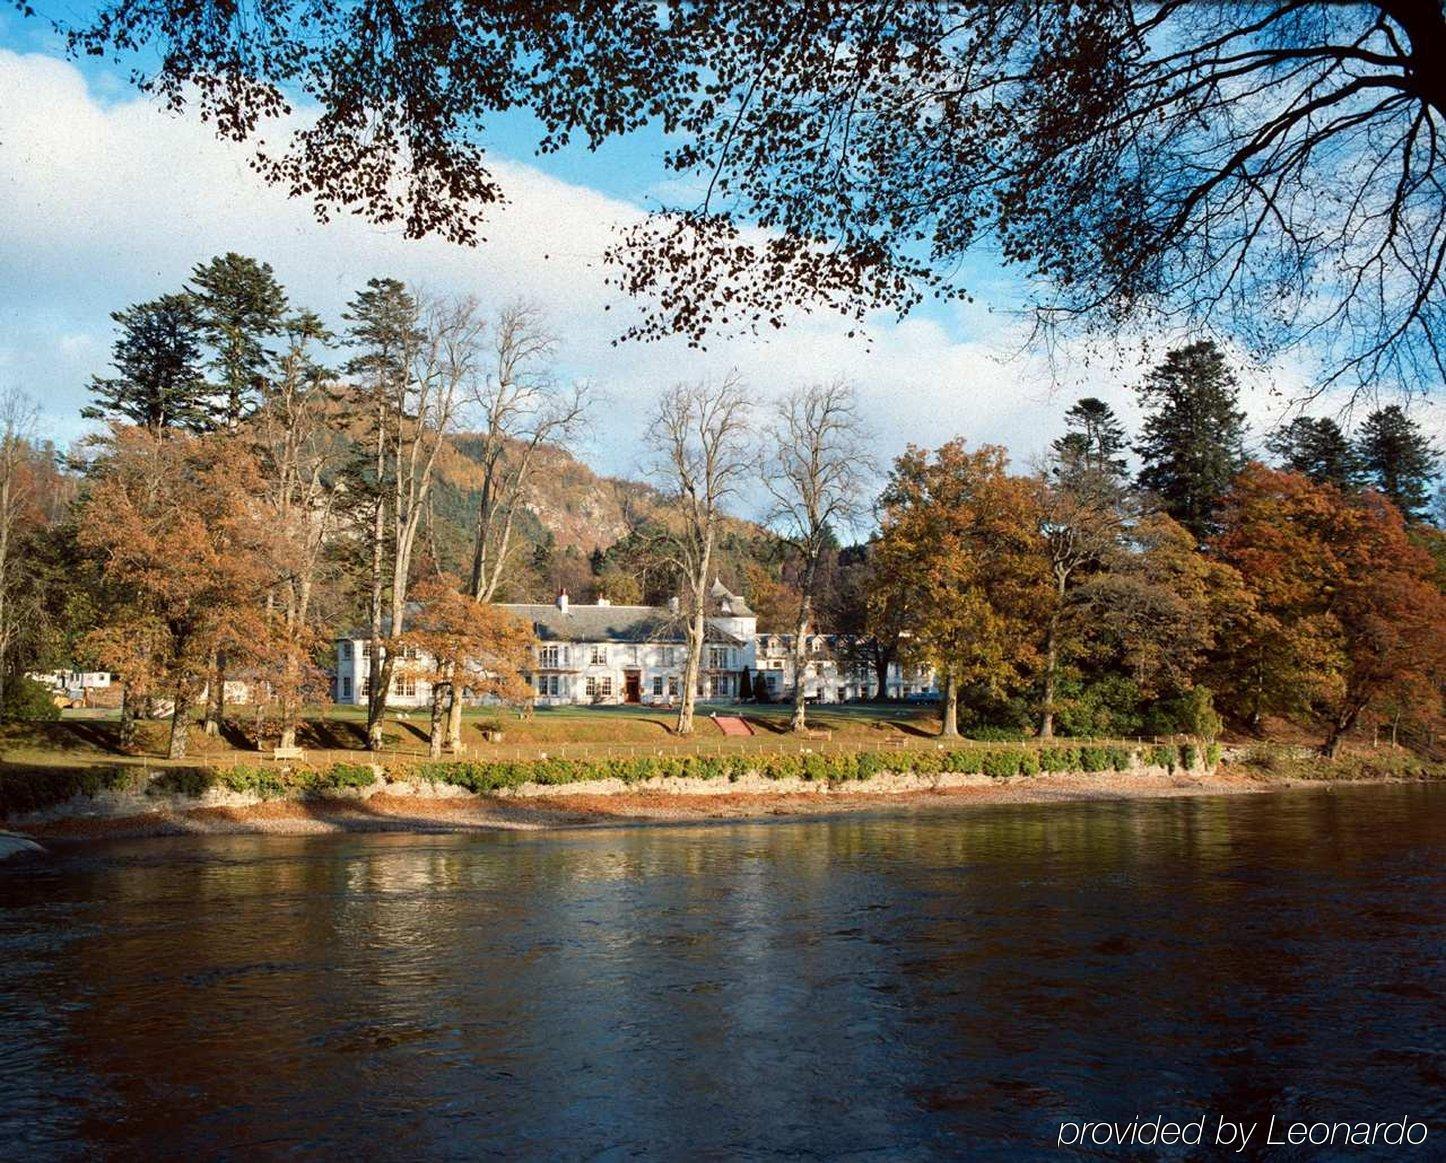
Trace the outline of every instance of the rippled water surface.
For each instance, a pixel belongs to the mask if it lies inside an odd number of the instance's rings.
[[[878,818],[514,835],[171,839],[71,847],[45,866],[0,873],[0,1156],[339,1155],[350,1157],[860,1155],[1049,1155],[1060,1119],[1154,1117],[1418,1118],[1432,1123],[1432,1144],[1446,1143],[1446,787],[1409,786],[1185,801],[979,808]]]

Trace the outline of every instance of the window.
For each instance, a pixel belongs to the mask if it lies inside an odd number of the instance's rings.
[[[663,665],[670,667],[676,665],[676,653],[674,647],[669,646],[664,648],[663,653]]]
[[[613,689],[613,681],[611,676],[605,675],[599,677],[598,684],[598,691],[600,696],[605,698],[611,697]]]
[[[718,670],[726,669],[728,665],[728,651],[726,647],[709,647],[709,669]]]
[[[539,667],[553,669],[560,667],[560,648],[556,645],[542,646],[539,651]]]
[[[344,640],[339,643],[339,657],[344,660],[348,660],[352,658],[353,652],[353,643],[348,640]]]
[[[340,680],[341,690],[340,698],[344,701],[351,700],[353,685],[351,676],[347,675],[343,675]]]
[[[597,687],[597,679],[593,676],[587,676],[585,680],[585,693],[588,698],[595,698],[598,692]]]
[[[369,675],[363,677],[361,681],[361,688],[360,693],[362,698],[369,699],[371,694],[371,679]]]
[[[559,675],[554,674],[550,675],[536,675],[536,687],[538,695],[556,697],[561,695],[561,681]]]
[[[608,650],[606,645],[602,644],[594,644],[591,648],[591,654],[590,661],[592,665],[606,665],[608,660]]]
[[[676,698],[679,694],[679,679],[677,675],[670,675],[668,678],[668,696]]]
[[[662,696],[664,692],[664,678],[660,675],[653,677],[653,696]]]
[[[417,692],[417,685],[415,677],[399,675],[394,678],[392,693],[397,696],[406,697],[414,697]]]
[[[363,643],[362,652],[363,659],[371,659],[373,654],[372,645],[371,641],[368,641]]]

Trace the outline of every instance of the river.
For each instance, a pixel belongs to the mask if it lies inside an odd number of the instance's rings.
[[[509,1157],[1052,1156],[1061,1121],[1088,1119],[1418,1119],[1433,1127],[1420,1158],[1446,1157],[1446,786],[1411,785],[1183,800],[985,807],[817,820],[504,834],[189,838],[76,844],[41,865],[0,871],[0,1156],[21,1158],[335,1156],[381,1158]]]

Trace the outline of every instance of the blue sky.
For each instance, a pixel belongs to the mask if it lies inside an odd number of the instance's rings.
[[[317,225],[307,206],[265,186],[246,166],[246,150],[220,142],[199,122],[165,114],[128,84],[124,69],[100,61],[68,62],[46,24],[0,8],[0,386],[18,386],[40,402],[46,434],[65,443],[87,429],[78,416],[89,375],[105,372],[112,335],[109,311],[178,287],[194,264],[230,249],[270,261],[296,301],[335,322],[349,297],[371,275],[394,275],[434,291],[472,294],[488,305],[524,296],[542,305],[560,338],[559,371],[592,382],[601,397],[582,455],[603,471],[632,475],[639,467],[638,437],[656,392],[673,382],[739,370],[761,403],[801,381],[846,376],[856,384],[883,461],[909,443],[934,444],[961,434],[972,443],[1004,442],[1021,463],[1041,454],[1062,428],[1061,415],[1079,394],[1100,394],[1134,422],[1133,384],[1143,371],[1145,355],[1127,340],[1113,357],[1065,346],[1054,364],[1022,348],[1015,308],[1022,290],[1012,273],[979,256],[963,272],[978,301],[972,306],[929,304],[901,324],[888,315],[872,319],[866,339],[848,337],[849,324],[832,316],[802,316],[779,335],[716,341],[701,353],[680,342],[613,345],[631,306],[603,283],[600,258],[615,228],[680,192],[663,166],[660,134],[641,133],[591,152],[577,145],[547,157],[534,154],[535,127],[525,114],[496,118],[489,127],[492,161],[510,197],[478,249],[415,241],[349,217]],[[1291,395],[1305,381],[1299,369],[1279,368],[1251,382],[1246,405],[1262,431],[1283,408],[1265,381]]]

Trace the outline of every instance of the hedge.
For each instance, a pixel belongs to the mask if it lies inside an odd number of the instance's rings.
[[[459,761],[425,762],[398,770],[394,777],[450,784],[481,794],[532,783],[556,787],[591,780],[616,779],[628,784],[668,777],[736,781],[751,773],[774,781],[794,779],[829,784],[868,780],[885,772],[930,776],[946,773],[975,774],[1001,779],[1055,772],[1126,771],[1137,761],[1154,767],[1193,769],[1203,752],[1196,744],[1157,744],[1143,748],[1100,744],[1043,745],[1038,747],[971,745],[955,748],[831,755],[817,753],[713,756],[655,756],[591,761],[555,758],[532,761]],[[339,763],[325,769],[238,766],[220,770],[192,766],[159,769],[144,786],[144,770],[135,766],[57,769],[0,768],[0,816],[37,810],[81,794],[92,795],[109,788],[145,789],[147,794],[198,797],[215,786],[268,799],[289,795],[310,796],[373,785],[377,777],[371,765]],[[1203,749],[1206,764],[1212,767],[1219,761],[1220,747],[1212,743]]]

